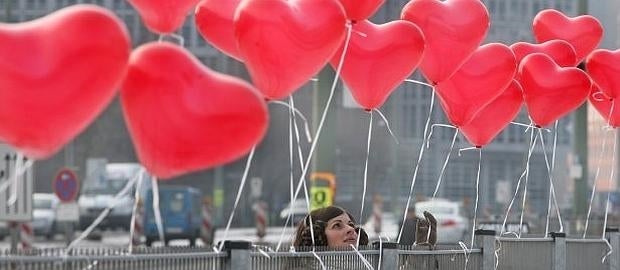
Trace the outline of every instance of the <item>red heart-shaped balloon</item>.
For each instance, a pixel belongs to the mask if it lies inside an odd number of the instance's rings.
[[[137,10],[144,22],[147,28],[153,32],[165,34],[166,33],[172,33],[182,26],[187,15],[199,0],[126,0]]]
[[[224,53],[240,61],[242,61],[237,45],[234,34],[234,18],[235,12],[241,0],[228,0],[224,1],[220,0],[203,0],[197,4],[195,12],[195,23],[200,34],[212,45]]]
[[[533,30],[535,38],[538,43],[551,40],[558,39],[567,41],[574,47],[578,62],[582,61],[586,56],[598,46],[602,38],[603,32],[603,28],[601,24],[595,17],[588,15],[584,15],[573,18],[569,18],[559,11],[551,9],[547,9],[540,12],[536,15],[533,21]]]
[[[586,60],[586,70],[590,77],[605,95],[614,99],[620,98],[620,50],[613,51],[602,49],[597,49],[590,54]]]
[[[605,120],[610,127],[616,128],[620,127],[620,104],[615,104],[615,100],[600,94],[600,91],[594,84],[588,98],[590,102],[596,110]]]
[[[523,102],[523,95],[521,87],[517,81],[513,80],[506,89],[503,90],[503,93],[486,106],[467,124],[461,127],[460,130],[468,141],[473,145],[479,148],[488,144],[516,117],[520,110]]]
[[[55,12],[34,21],[16,24],[0,24],[0,138],[29,157],[35,159],[43,159],[53,154],[88,126],[113,98],[126,70],[131,48],[131,41],[122,21],[109,11],[93,5],[75,5]]]
[[[421,69],[426,78],[434,85],[449,78],[472,54],[485,38],[490,25],[488,11],[482,2],[478,0],[411,0],[403,9],[401,18],[413,22],[422,29],[426,42],[425,54],[421,64]]]
[[[527,56],[523,59],[519,67],[520,82],[523,89],[525,102],[531,119],[539,127],[543,127],[548,125],[577,108],[586,100],[592,84],[586,73],[579,69],[574,67],[559,67],[549,56],[540,53],[536,53]]]
[[[348,46],[341,72],[341,77],[351,91],[353,97],[361,107],[368,110],[380,107],[385,101],[391,92],[405,79],[412,74],[422,58],[424,47],[424,38],[420,29],[411,22],[400,20],[378,25],[365,20],[357,23],[353,27],[354,31]],[[344,44],[331,60],[331,65],[337,70]]]
[[[505,45],[498,43],[491,43],[479,47],[461,68],[449,79],[438,84],[435,88],[440,100],[440,102],[448,118],[452,124],[458,127],[468,124],[481,109],[499,96],[512,80],[515,74],[517,65],[513,52]]]
[[[361,21],[366,19],[373,15],[385,1],[386,0],[339,0],[345,10],[348,19],[354,21]]]
[[[254,84],[263,94],[267,99],[280,99],[288,96],[295,90],[300,87],[321,70],[334,54],[341,44],[345,36],[345,28],[346,20],[343,8],[337,0],[247,0],[241,2],[238,8],[235,20],[235,35],[239,50],[252,78]]]
[[[537,44],[533,44],[525,42],[518,42],[510,46],[511,49],[515,54],[518,65],[524,57],[530,54],[537,53],[543,53],[551,57],[559,66],[566,67],[574,66],[578,64],[574,48],[567,41],[556,39]]]
[[[165,43],[150,43],[137,48],[131,55],[129,69],[121,91],[122,103],[127,124],[139,159],[149,172],[161,178],[170,178],[189,172],[221,165],[241,157],[260,141],[266,130],[268,118],[266,106],[259,94],[252,86],[236,78],[212,71],[203,65],[183,48]]]

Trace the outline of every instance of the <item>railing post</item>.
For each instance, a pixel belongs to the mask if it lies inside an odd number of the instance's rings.
[[[397,242],[382,242],[375,241],[373,243],[373,247],[380,251],[381,261],[378,262],[379,269],[387,270],[394,269],[399,269],[398,246]]]
[[[246,241],[225,241],[224,244],[224,250],[228,252],[227,269],[232,270],[244,270],[251,269],[251,260],[250,253],[251,243]]]
[[[620,252],[620,230],[617,228],[606,228],[606,237],[608,240],[613,249],[613,253],[609,256],[607,260],[609,261],[609,270],[620,270],[620,255],[617,253]]]
[[[551,232],[550,235],[554,240],[553,264],[552,270],[566,270],[566,234],[561,232]]]
[[[482,252],[482,270],[493,270],[495,267],[495,256],[496,232],[493,230],[485,230],[479,229],[474,232],[476,247],[480,248]]]

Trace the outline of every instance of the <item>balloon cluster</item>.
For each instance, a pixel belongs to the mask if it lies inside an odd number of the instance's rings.
[[[38,159],[49,157],[83,130],[109,104],[119,87],[125,118],[140,161],[153,174],[161,178],[168,178],[230,162],[244,155],[261,140],[267,129],[268,117],[265,100],[281,99],[289,96],[329,63],[335,68],[342,65],[342,79],[361,108],[371,110],[380,107],[397,87],[419,67],[437,95],[450,122],[461,130],[474,146],[481,147],[489,143],[517,114],[524,102],[534,125],[546,126],[577,108],[588,98],[614,128],[620,125],[620,110],[614,110],[614,100],[620,93],[620,51],[595,50],[602,38],[603,28],[594,17],[586,15],[570,18],[555,10],[543,10],[533,20],[533,33],[538,44],[519,42],[509,46],[498,43],[482,44],[490,27],[489,14],[483,3],[477,0],[412,0],[403,8],[401,19],[378,25],[367,20],[386,0],[128,0],[138,11],[149,30],[164,35],[175,32],[183,23],[188,12],[195,7],[195,22],[202,36],[216,48],[245,64],[251,76],[253,86],[233,77],[210,70],[181,46],[166,42],[152,42],[131,50],[130,38],[122,22],[109,11],[93,5],[75,5],[30,22],[0,25],[0,138],[31,158]],[[587,73],[575,66],[584,60]]]

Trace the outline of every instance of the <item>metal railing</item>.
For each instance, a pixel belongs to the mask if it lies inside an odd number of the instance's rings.
[[[249,242],[226,242],[221,253],[210,247],[189,248],[191,247],[135,248],[130,252],[127,248],[76,248],[67,253],[62,248],[11,252],[7,251],[0,252],[0,270],[33,269],[67,270],[82,269],[116,269],[149,270],[171,269],[192,270],[246,270],[291,269],[295,270],[308,269],[440,269],[444,270],[477,269],[487,270],[498,269],[533,269],[572,270],[583,269],[606,270],[620,270],[620,234],[617,230],[608,232],[605,239],[567,239],[563,233],[554,233],[548,238],[517,238],[497,237],[494,231],[478,230],[476,234],[476,243],[474,248],[465,250],[458,247],[439,247],[433,251],[425,247],[398,246],[396,243],[384,242],[354,249],[331,249],[319,248],[275,251],[273,247],[265,246],[254,246]]]

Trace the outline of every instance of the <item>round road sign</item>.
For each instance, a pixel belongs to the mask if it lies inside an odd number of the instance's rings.
[[[53,188],[55,193],[61,202],[71,202],[75,200],[79,190],[79,183],[75,173],[72,170],[64,168],[59,171],[53,181]]]

